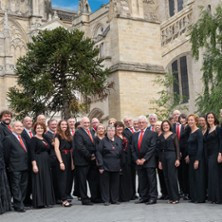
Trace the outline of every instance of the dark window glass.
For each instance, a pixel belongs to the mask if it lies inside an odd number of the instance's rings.
[[[178,62],[176,59],[176,61],[172,63],[172,67],[173,81],[173,89],[174,93],[178,95],[180,94],[179,87],[179,83],[178,68]]]
[[[174,0],[169,0],[169,13],[170,17],[174,15],[175,13],[174,14],[175,9]]]
[[[183,103],[184,103],[188,102],[189,98],[189,84],[188,75],[187,64],[187,60],[186,56],[184,56],[180,58],[180,67],[181,79],[182,93],[182,97]]]
[[[185,1],[182,0],[178,0],[178,12],[182,10],[183,8],[183,2]]]

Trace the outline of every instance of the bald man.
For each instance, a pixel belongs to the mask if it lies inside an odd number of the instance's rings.
[[[46,126],[46,119],[45,115],[41,114],[39,115],[38,115],[36,120],[37,122],[41,122],[45,124]]]
[[[20,212],[25,212],[24,206],[23,202],[26,196],[26,192],[28,179],[28,153],[27,146],[24,140],[21,136],[21,134],[23,130],[23,124],[19,121],[15,121],[12,127],[12,134],[8,136],[6,136],[3,142],[3,146],[5,151],[5,159],[6,165],[9,171],[9,175],[13,200],[13,206],[15,211]]]
[[[73,140],[74,148],[74,160],[77,171],[77,175],[79,185],[79,189],[81,200],[83,205],[92,205],[92,201],[96,203],[102,201],[100,200],[99,181],[99,172],[97,167],[96,164],[95,156],[96,150],[93,133],[90,129],[90,121],[88,117],[83,117],[81,121],[81,126],[76,132],[74,136],[74,142]],[[87,181],[88,181],[90,189],[91,196],[91,200],[87,195]]]

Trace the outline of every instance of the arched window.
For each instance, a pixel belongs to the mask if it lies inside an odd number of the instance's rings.
[[[177,4],[178,10],[178,12],[182,10],[183,8],[184,0],[178,0],[178,6]]]
[[[182,103],[187,103],[189,100],[189,80],[188,75],[187,60],[187,56],[183,56],[173,62],[171,66],[173,78],[173,89],[174,93],[180,97]]]

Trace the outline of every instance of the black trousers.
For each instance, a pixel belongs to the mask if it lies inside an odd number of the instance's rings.
[[[156,200],[157,198],[157,186],[156,173],[156,169],[154,168],[142,168],[137,170],[139,179],[139,188],[140,198],[146,201],[151,200],[149,199]]]
[[[69,186],[72,172],[71,167],[71,155],[70,153],[66,154],[62,153],[61,152],[63,163],[64,161],[65,169],[63,172],[60,168],[60,165],[58,161],[57,164],[57,176],[56,174],[57,179],[57,183],[58,189],[59,199],[63,201],[67,200],[67,196],[70,194],[69,191]]]
[[[72,170],[71,173],[69,182],[68,186],[67,190],[68,188],[68,194],[71,195],[72,190],[73,186],[74,176],[74,170]]]
[[[190,194],[189,193],[189,168],[188,164],[186,164],[185,160],[185,156],[182,156],[181,160],[180,161],[180,165],[178,169],[178,177],[180,188],[180,192],[186,195]]]
[[[119,172],[112,172],[104,171],[100,176],[101,194],[101,195],[103,202],[111,202],[113,203],[119,201]]]
[[[50,162],[51,164],[52,180],[55,197],[55,199],[57,202],[60,198],[58,187],[58,180],[57,176],[58,168],[58,162],[56,158],[51,158]]]
[[[24,207],[24,203],[23,203],[25,199],[26,195],[27,186],[28,182],[28,171],[19,171],[15,172],[10,172],[10,177],[11,189],[13,200],[13,205],[15,209],[23,209]]]
[[[32,205],[31,195],[32,193],[32,167],[31,165],[29,166],[30,168],[28,171],[28,180],[27,185],[26,196],[24,201],[24,205],[28,205],[26,206]]]
[[[100,191],[99,176],[99,172],[97,167],[96,164],[91,164],[93,165],[85,166],[78,166],[77,173],[77,177],[79,180],[79,191],[82,202],[84,203],[84,202],[89,200],[89,198],[87,195],[87,182],[88,180],[90,191],[91,197],[91,201],[96,201],[100,199]]]
[[[204,174],[205,170],[204,161],[202,160],[199,161],[199,165],[198,169],[195,170],[194,167],[195,158],[194,157],[190,157],[189,168],[189,178],[190,194],[190,198],[192,202],[204,202],[206,197],[205,188],[205,176]]]
[[[136,168],[135,164],[131,164],[131,172],[132,186],[133,192],[132,199],[135,199],[137,191],[136,193]]]
[[[74,171],[74,186],[73,195],[79,197],[80,197],[79,184],[78,171],[78,167],[76,167]]]
[[[164,177],[167,188],[168,193],[169,197],[169,200],[174,201],[175,201],[179,200],[178,181],[177,173],[177,169],[175,166],[176,157],[176,153],[174,152],[164,152],[166,153],[162,153],[162,160]]]

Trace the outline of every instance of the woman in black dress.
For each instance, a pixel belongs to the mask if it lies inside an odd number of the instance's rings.
[[[205,201],[205,171],[203,143],[203,136],[201,131],[197,126],[198,122],[198,118],[196,115],[192,114],[188,116],[188,124],[191,128],[191,132],[188,139],[188,143],[187,156],[185,159],[186,161],[189,165],[189,180],[190,196],[191,202],[202,203],[206,202]]]
[[[97,152],[96,155],[98,163],[100,175],[101,189],[101,196],[105,206],[108,206],[110,202],[113,204],[119,204],[119,177],[121,166],[121,161],[122,145],[117,137],[115,137],[115,127],[113,126],[108,126],[107,129],[107,136],[104,137],[97,148]]]
[[[206,120],[208,128],[206,134],[205,133],[206,151],[207,164],[208,184],[208,188],[207,192],[208,196],[208,201],[211,201],[211,203],[222,203],[222,182],[221,178],[222,172],[221,163],[219,163],[221,158],[221,152],[220,150],[221,142],[220,127],[218,126],[219,122],[216,117],[214,113],[210,112],[206,115]]]
[[[11,210],[11,197],[10,190],[9,186],[8,181],[5,170],[5,166],[4,157],[3,146],[0,140],[0,214],[2,214],[6,212]]]
[[[159,168],[164,170],[163,171],[165,180],[168,192],[169,199],[169,203],[175,204],[179,202],[178,180],[177,175],[177,170],[180,164],[180,154],[179,143],[176,135],[172,131],[170,122],[168,120],[164,120],[161,125],[162,134],[159,137]]]
[[[56,156],[58,161],[57,166],[58,189],[60,198],[62,201],[62,206],[66,207],[70,207],[71,205],[68,200],[69,190],[69,186],[72,173],[72,171],[74,168],[72,152],[72,137],[67,121],[63,120],[60,120],[57,126],[57,133],[55,136],[55,150]]]
[[[130,148],[129,143],[126,137],[123,136],[124,126],[123,122],[117,121],[114,125],[116,129],[116,134],[117,138],[119,138],[122,145],[122,154],[121,163],[120,182],[120,187],[119,200],[122,202],[130,201],[133,195],[133,189],[131,181],[132,181],[131,168],[131,161],[132,163],[131,156],[131,152]]]
[[[30,149],[32,164],[32,171],[33,169],[32,178],[32,194],[33,206],[34,208],[49,207],[55,204],[55,199],[52,181],[52,178],[50,166],[50,146],[47,142],[43,137],[44,132],[45,134],[46,128],[45,124],[41,122],[36,122],[33,129],[36,135],[32,137],[30,141]]]

